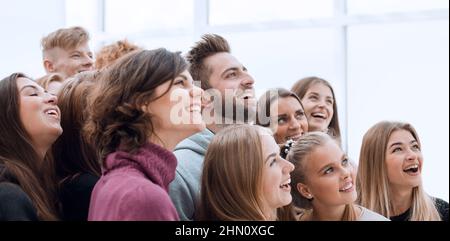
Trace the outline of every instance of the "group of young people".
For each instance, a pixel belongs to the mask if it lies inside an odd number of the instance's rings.
[[[424,165],[419,136],[409,123],[382,121],[368,130],[364,137],[358,162],[351,161],[341,147],[339,121],[335,94],[329,81],[316,77],[304,78],[295,83],[290,90],[282,88],[269,90],[257,100],[254,89],[255,81],[242,63],[233,55],[227,40],[217,34],[206,34],[184,55],[163,48],[148,50],[125,41],[118,41],[97,52],[95,61],[89,47],[89,34],[81,26],[57,30],[42,39],[43,65],[48,75],[35,79],[21,73],[14,73],[0,80],[0,220],[118,220],[309,221],[381,221],[396,220],[427,221],[448,220],[448,203],[427,194],[423,188],[421,173]],[[194,81],[200,81],[200,87],[195,86]]]

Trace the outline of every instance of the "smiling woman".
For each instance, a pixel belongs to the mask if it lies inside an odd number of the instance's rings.
[[[90,115],[84,128],[89,142],[99,151],[103,171],[102,176],[93,189],[89,211],[88,220],[178,220],[178,215],[168,193],[168,185],[174,179],[177,161],[172,151],[179,142],[192,135],[205,129],[205,124],[201,119],[199,108],[202,91],[193,85],[193,80],[187,69],[188,65],[180,54],[171,52],[163,49],[136,51],[119,60],[106,69],[100,74],[98,82],[92,91],[89,103]],[[172,122],[171,109],[181,105],[183,112],[189,112],[188,116],[192,116],[192,122],[177,124]],[[178,96],[182,96],[181,101],[171,101],[175,91]]]
[[[327,134],[320,132],[310,132],[300,138],[294,145],[286,158],[295,165],[295,169],[292,174],[292,185],[295,206],[304,210],[299,216],[299,221],[387,221],[388,219],[365,208],[353,204],[357,197],[355,186],[356,176],[356,171],[354,167],[350,162],[346,154],[342,151],[337,142]]]
[[[226,128],[216,134],[209,145],[205,156],[201,184],[200,201],[195,220],[224,221],[271,221],[280,220],[277,214],[277,209],[290,204],[292,200],[290,189],[290,173],[294,166],[278,155],[280,151],[270,132],[263,127],[246,125],[239,125]]]
[[[60,125],[60,113],[55,96],[44,92],[43,88],[23,74],[15,73],[0,81],[0,129],[2,133],[0,137],[0,220],[57,220],[57,213],[54,200],[54,193],[52,163],[46,158],[47,152],[53,143],[63,131]]]
[[[278,144],[284,144],[289,141],[296,141],[304,134],[308,131],[308,121],[302,104],[299,97],[294,93],[285,89],[279,88],[277,89],[270,90],[263,94],[258,101],[257,110],[257,124],[266,127],[270,127],[274,134],[274,138]]]
[[[308,77],[302,79],[295,83],[291,90],[300,98],[305,108],[304,108],[309,125],[309,131],[320,131],[325,132],[333,136],[341,143],[341,134],[339,122],[336,98],[334,91],[330,83],[322,78],[314,77]]]
[[[448,203],[440,199],[429,196],[424,190],[421,176],[423,164],[423,159],[420,140],[418,134],[410,124],[397,122],[389,122],[385,121],[377,124],[368,130],[364,137],[361,148],[360,161],[358,172],[357,186],[359,194],[358,203],[391,219],[397,221],[434,221],[441,220],[448,221],[449,215]]]

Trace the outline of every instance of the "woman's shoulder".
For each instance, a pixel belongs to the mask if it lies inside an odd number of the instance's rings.
[[[9,221],[9,220],[20,221],[34,221],[38,220],[37,216],[37,212],[31,200],[27,194],[23,190],[19,185],[9,182],[0,182],[0,220]]]
[[[385,217],[380,214],[366,208],[361,206],[356,206],[361,209],[361,213],[358,219],[358,221],[390,221],[389,219]]]
[[[29,199],[28,195],[26,194],[20,186],[14,183],[10,182],[0,182],[0,200],[14,200],[19,201]],[[0,202],[0,205],[4,205],[6,203],[4,202]]]
[[[436,209],[437,209],[443,221],[449,221],[449,203],[439,198],[434,198],[435,202]]]

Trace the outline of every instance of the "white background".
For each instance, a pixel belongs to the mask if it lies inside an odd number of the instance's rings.
[[[260,93],[268,88],[279,87],[290,88],[297,79],[315,74],[333,83],[336,92],[345,147],[352,159],[358,160],[362,136],[374,124],[383,120],[398,120],[413,123],[421,138],[425,163],[423,176],[426,192],[449,201],[449,27],[448,0],[233,0],[38,0],[0,0],[0,32],[0,79],[16,71],[24,72],[32,77],[41,77],[44,73],[41,61],[40,39],[56,28],[81,25],[88,29],[92,36],[91,47],[95,52],[103,45],[125,38],[147,48],[165,47],[174,50],[186,52],[203,33],[211,32],[221,34],[229,40],[234,54],[245,64],[257,81],[256,87]]]

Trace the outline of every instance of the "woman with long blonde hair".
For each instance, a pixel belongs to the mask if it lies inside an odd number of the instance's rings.
[[[257,126],[239,125],[227,128],[216,134],[208,148],[205,158],[201,182],[200,203],[196,219],[214,221],[257,221],[280,220],[277,216],[277,209],[290,204],[292,200],[289,183],[290,179],[290,173],[294,166],[279,156],[279,148],[268,129]]]
[[[287,156],[287,160],[294,164],[295,169],[292,173],[292,185],[294,202],[295,206],[304,210],[297,218],[301,221],[389,221],[381,215],[354,204],[357,194],[355,189],[356,173],[354,166],[349,161],[347,156],[338,145],[338,141],[323,132],[310,132],[301,137],[294,145]]]
[[[421,175],[423,164],[423,157],[421,151],[421,145],[418,134],[410,124],[406,123],[384,121],[377,124],[368,130],[363,139],[360,155],[357,184],[357,189],[359,193],[357,203],[395,221],[431,221],[444,220],[448,221],[448,203],[440,199],[434,198],[426,194],[422,185],[422,180]]]

